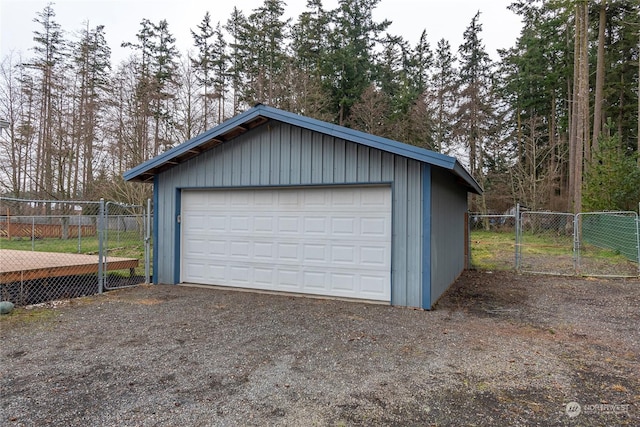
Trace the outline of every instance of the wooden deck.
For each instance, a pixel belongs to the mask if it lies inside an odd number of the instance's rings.
[[[55,277],[97,273],[99,265],[97,255],[91,255],[13,250],[0,249],[0,284]],[[138,267],[139,261],[133,258],[108,257],[106,261],[107,271],[129,269],[132,275],[134,269]]]

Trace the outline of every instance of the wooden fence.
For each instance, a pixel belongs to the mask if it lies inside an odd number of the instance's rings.
[[[79,232],[81,237],[96,235],[96,225],[53,224],[48,224],[28,223],[0,221],[0,238],[10,239],[15,238],[41,239],[48,238],[77,238]]]

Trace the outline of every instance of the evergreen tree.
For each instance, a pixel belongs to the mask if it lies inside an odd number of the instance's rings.
[[[248,59],[245,70],[247,78],[250,83],[244,99],[251,104],[262,102],[278,107],[283,99],[286,92],[284,73],[286,62],[285,42],[289,20],[283,20],[285,4],[283,0],[264,0],[263,5],[254,10],[248,19],[245,33],[248,43],[245,47]]]
[[[178,53],[175,44],[175,39],[169,30],[167,20],[162,20],[156,25],[146,19],[142,19],[141,27],[137,35],[138,43],[123,43],[123,47],[133,47],[138,53],[135,64],[137,71],[136,103],[137,107],[136,133],[143,148],[141,152],[144,161],[171,147],[177,141],[171,141],[169,136],[173,131],[174,124],[172,118],[171,104],[175,96],[175,91]]]
[[[34,47],[35,57],[26,66],[37,71],[39,83],[38,93],[39,101],[37,149],[35,157],[36,161],[34,169],[36,176],[33,182],[32,192],[46,198],[53,198],[56,179],[53,155],[56,150],[55,125],[55,98],[59,90],[63,72],[62,68],[66,59],[66,45],[60,24],[55,21],[55,11],[50,3],[37,16],[33,21],[40,25],[40,29],[34,32]]]
[[[374,49],[380,39],[380,34],[388,28],[390,21],[386,20],[379,23],[374,21],[372,13],[380,0],[340,0],[338,8],[331,12],[331,31],[328,38],[328,50],[327,59],[323,65],[323,72],[326,91],[330,94],[331,110],[335,115],[336,121],[341,125],[347,123],[352,105],[360,98],[367,87],[372,83],[375,70],[374,63],[375,53]]]
[[[74,133],[81,155],[76,156],[75,177],[71,181],[74,186],[81,184],[84,193],[83,197],[93,198],[95,153],[95,149],[109,91],[110,75],[110,49],[105,39],[104,26],[98,26],[92,29],[87,25],[81,33],[79,41],[74,44],[74,66],[75,72],[79,79],[74,118]],[[79,188],[71,192],[72,197],[78,197]],[[78,163],[81,157],[82,164]]]
[[[325,92],[326,88],[323,84],[323,64],[327,61],[328,43],[328,30],[329,14],[323,9],[321,0],[307,0],[307,10],[300,15],[297,21],[291,28],[290,58],[288,62],[288,103],[283,106],[288,110],[324,120],[331,120],[331,115],[327,114],[328,106],[328,94]]]
[[[215,32],[211,24],[211,20],[209,12],[207,11],[202,21],[197,27],[198,33],[191,30],[191,34],[194,40],[194,44],[197,49],[197,55],[191,59],[193,70],[197,81],[202,88],[203,92],[203,112],[204,128],[208,130],[210,121],[210,101],[212,97],[211,91],[215,80],[214,69],[213,71],[215,58],[213,40]]]
[[[593,153],[594,161],[591,166],[586,172],[585,177],[583,196],[584,207],[586,211],[599,211],[612,210],[635,211],[640,197],[640,169],[637,165],[637,152],[630,150],[624,150],[620,148],[620,142],[617,136],[601,138],[598,150]]]
[[[230,64],[229,75],[233,92],[233,115],[240,113],[241,107],[244,103],[247,96],[243,94],[244,88],[244,76],[246,73],[246,65],[248,61],[247,54],[248,47],[247,30],[247,20],[244,14],[235,6],[225,28],[233,40],[229,43],[230,51]]]
[[[459,85],[461,98],[457,112],[456,129],[456,135],[458,139],[466,143],[469,149],[469,166],[471,175],[483,186],[485,169],[484,147],[492,137],[495,115],[492,96],[492,64],[480,37],[482,26],[479,21],[480,11],[474,17],[464,33],[464,43],[459,47],[460,63]],[[486,213],[486,194],[482,195],[480,206],[475,207]]]
[[[227,93],[227,83],[229,76],[229,56],[227,52],[227,42],[225,41],[219,21],[214,32],[213,56],[213,60],[212,62],[214,74],[213,85],[214,93],[218,102],[217,124],[225,120],[225,104]]]
[[[442,38],[438,43],[436,48],[434,60],[434,69],[432,77],[431,104],[434,112],[432,133],[433,131],[434,144],[433,149],[438,152],[447,153],[451,151],[453,142],[454,116],[456,110],[457,94],[457,80],[456,82],[457,71],[455,68],[455,58],[451,51],[449,42]]]

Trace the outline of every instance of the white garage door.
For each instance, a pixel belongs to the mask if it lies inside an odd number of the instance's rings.
[[[391,190],[387,187],[335,187],[327,188],[183,191],[181,219],[182,240],[181,279],[183,283],[206,284],[385,301],[390,301],[391,243]]]

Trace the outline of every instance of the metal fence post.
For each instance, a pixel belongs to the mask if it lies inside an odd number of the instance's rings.
[[[147,201],[147,205],[145,219],[145,283],[150,283],[150,258],[151,224],[151,200],[150,197]]]
[[[99,202],[99,208],[97,221],[98,225],[98,292],[99,294],[103,293],[104,277],[103,264],[104,260],[103,247],[103,240],[104,218],[104,210],[105,206],[103,197]]]
[[[638,277],[640,277],[640,219],[637,215],[636,218],[636,238],[637,256],[636,260],[638,265]],[[639,206],[640,208],[640,204],[639,202]]]
[[[521,230],[520,225],[520,205],[518,202],[516,206],[515,217],[515,267],[516,271],[520,271],[520,234]]]
[[[574,217],[574,227],[573,246],[573,250],[574,272],[577,276],[579,274],[580,266],[580,224],[581,218],[580,213],[576,213]]]
[[[35,217],[36,216],[32,217],[32,221],[31,238],[31,246],[32,246],[31,250],[34,251],[35,251]]]

